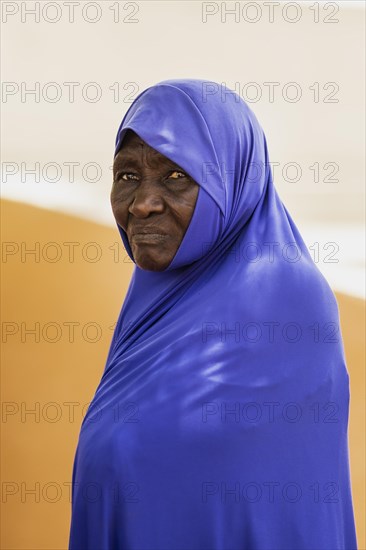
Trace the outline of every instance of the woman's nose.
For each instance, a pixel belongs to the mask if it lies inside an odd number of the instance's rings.
[[[163,188],[155,178],[148,177],[150,178],[145,178],[140,181],[135,190],[133,200],[129,208],[129,212],[136,217],[146,217],[152,212],[158,213],[164,211],[164,205]]]

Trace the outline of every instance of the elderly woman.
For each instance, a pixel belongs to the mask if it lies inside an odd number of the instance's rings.
[[[311,257],[296,226],[274,187],[264,132],[248,105],[235,93],[213,82],[190,79],[165,80],[141,92],[124,116],[116,138],[111,205],[122,240],[135,268],[115,329],[102,378],[83,421],[74,463],[70,550],[352,550],[357,548],[350,481],[348,446],[349,382],[335,296]]]

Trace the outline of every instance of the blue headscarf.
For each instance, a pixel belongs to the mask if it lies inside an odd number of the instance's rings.
[[[138,134],[147,144],[176,163],[199,184],[199,193],[190,223],[172,263],[162,272],[143,271],[136,264],[113,336],[103,375],[81,426],[73,473],[73,495],[70,550],[350,550],[357,549],[350,480],[348,446],[349,383],[335,295],[312,259],[295,224],[274,187],[265,136],[255,114],[237,94],[216,82],[191,79],[165,80],[141,92],[126,113],[118,130],[115,151],[116,155],[129,128]],[[125,231],[117,224],[126,252],[134,260]]]

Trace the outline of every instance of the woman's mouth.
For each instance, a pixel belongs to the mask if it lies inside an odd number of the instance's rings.
[[[167,237],[167,235],[160,234],[154,233],[137,233],[131,236],[134,242],[138,243],[142,242],[151,243],[158,243],[164,241]]]

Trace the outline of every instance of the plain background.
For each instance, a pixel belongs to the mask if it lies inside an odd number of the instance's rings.
[[[238,91],[248,101],[265,130],[276,188],[337,295],[351,385],[350,436],[351,469],[359,549],[366,548],[364,521],[365,480],[364,371],[364,164],[365,30],[363,2],[203,2],[195,1],[83,2],[73,2],[74,20],[65,2],[2,2],[2,207],[3,272],[2,450],[2,547],[8,549],[67,549],[69,527],[71,469],[83,412],[94,393],[102,373],[112,333],[133,269],[122,247],[109,204],[114,141],[122,117],[138,92],[161,80],[180,77],[209,79]],[[73,258],[69,243],[76,243]]]

